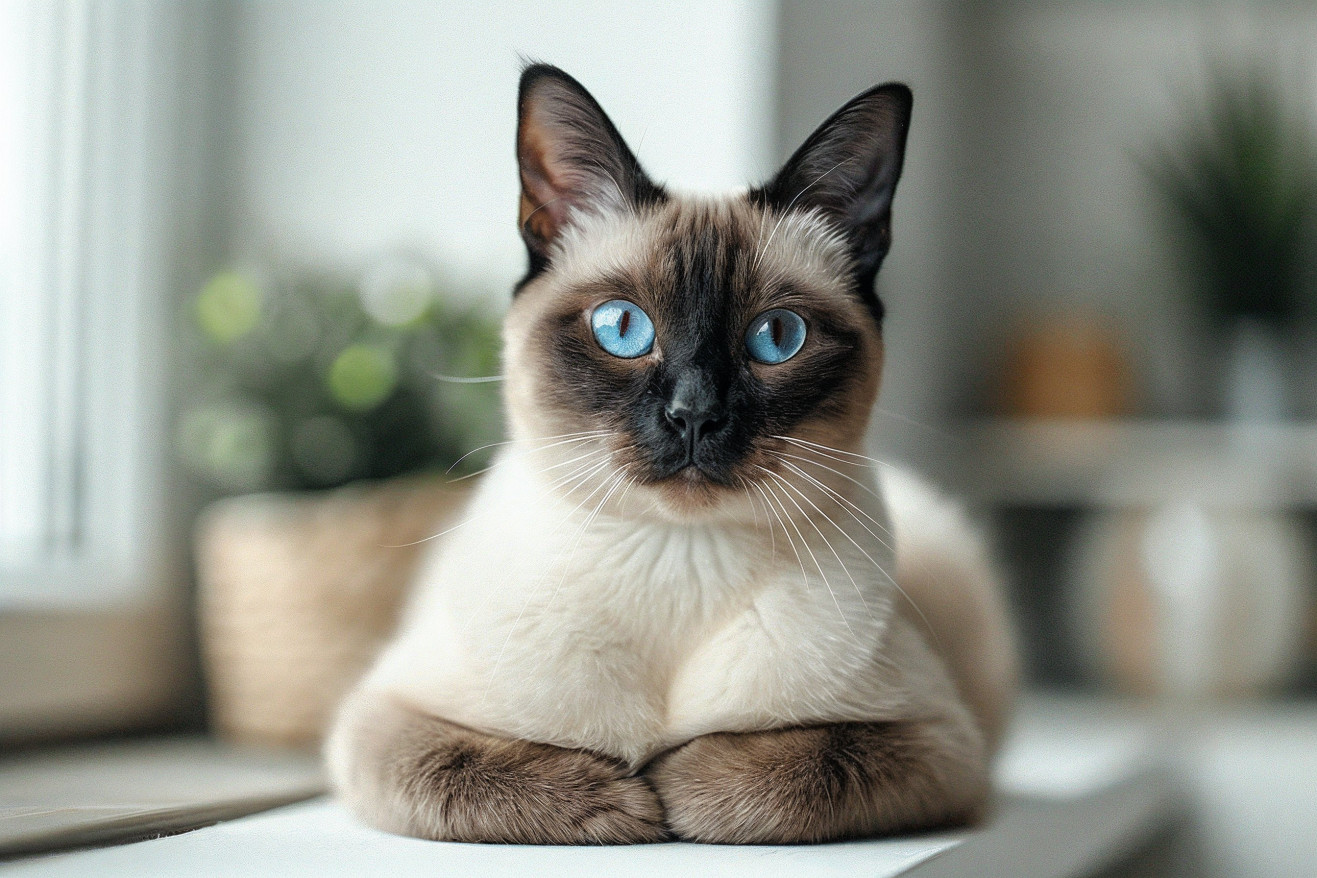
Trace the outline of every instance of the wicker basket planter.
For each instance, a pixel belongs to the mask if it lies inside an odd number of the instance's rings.
[[[376,484],[362,484],[320,493],[236,497],[213,504],[200,519],[196,533],[201,646],[212,721],[218,733],[231,740],[252,744],[316,747],[337,702],[367,666],[391,631],[426,537],[438,533],[468,493],[430,478],[411,478]]]

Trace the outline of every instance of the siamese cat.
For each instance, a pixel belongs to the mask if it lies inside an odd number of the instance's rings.
[[[530,260],[503,326],[505,397],[510,437],[459,523],[423,561],[400,632],[342,706],[326,745],[332,784],[358,818],[384,830],[433,839],[552,844],[651,842],[666,839],[739,843],[813,842],[965,823],[983,814],[989,792],[989,765],[1015,689],[1015,662],[1000,594],[980,541],[954,506],[908,475],[873,464],[861,451],[883,371],[883,308],[873,284],[891,240],[891,212],[912,107],[910,89],[894,83],[864,91],[822,124],[768,184],[719,199],[680,195],[651,180],[599,105],[577,81],[554,67],[535,64],[521,75],[516,149],[521,178],[520,227]]]

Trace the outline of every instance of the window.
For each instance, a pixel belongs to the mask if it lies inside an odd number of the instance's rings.
[[[151,389],[144,366],[151,353],[146,332],[159,303],[147,272],[145,177],[147,145],[143,4],[0,0],[0,607],[115,601],[142,587],[150,523]]]
[[[0,0],[0,682],[0,741],[114,728],[146,722],[174,708],[184,680],[182,590],[162,580],[161,460],[163,316],[168,302],[167,267],[180,238],[167,220],[172,192],[181,24],[192,7],[161,0]]]

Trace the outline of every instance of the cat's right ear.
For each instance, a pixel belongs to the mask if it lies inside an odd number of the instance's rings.
[[[664,199],[663,190],[649,179],[607,115],[589,93],[572,77],[552,65],[532,64],[523,71],[520,83],[517,150],[521,187],[519,225],[530,259],[530,277],[538,273],[547,263],[552,244],[577,215],[617,212]]]

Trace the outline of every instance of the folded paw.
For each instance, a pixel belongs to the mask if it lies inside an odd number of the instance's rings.
[[[589,752],[489,735],[431,716],[385,696],[362,693],[347,701],[330,745],[330,762],[336,788],[346,803],[362,820],[387,831],[439,840],[539,844],[611,844],[660,841],[668,836],[658,798],[646,778],[631,775],[621,763]]]
[[[418,765],[413,784],[418,801],[428,801],[445,828],[441,836],[452,840],[544,844],[613,844],[660,841],[667,836],[660,801],[646,779],[627,775],[622,765],[587,752],[522,741],[488,738],[434,751]]]
[[[784,843],[815,842],[967,822],[977,817],[987,795],[986,769],[980,752],[961,752],[938,737],[937,729],[911,722],[851,723],[747,733],[720,733],[700,737],[658,758],[646,771],[665,809],[668,825],[676,836],[693,841],[721,843]]]

